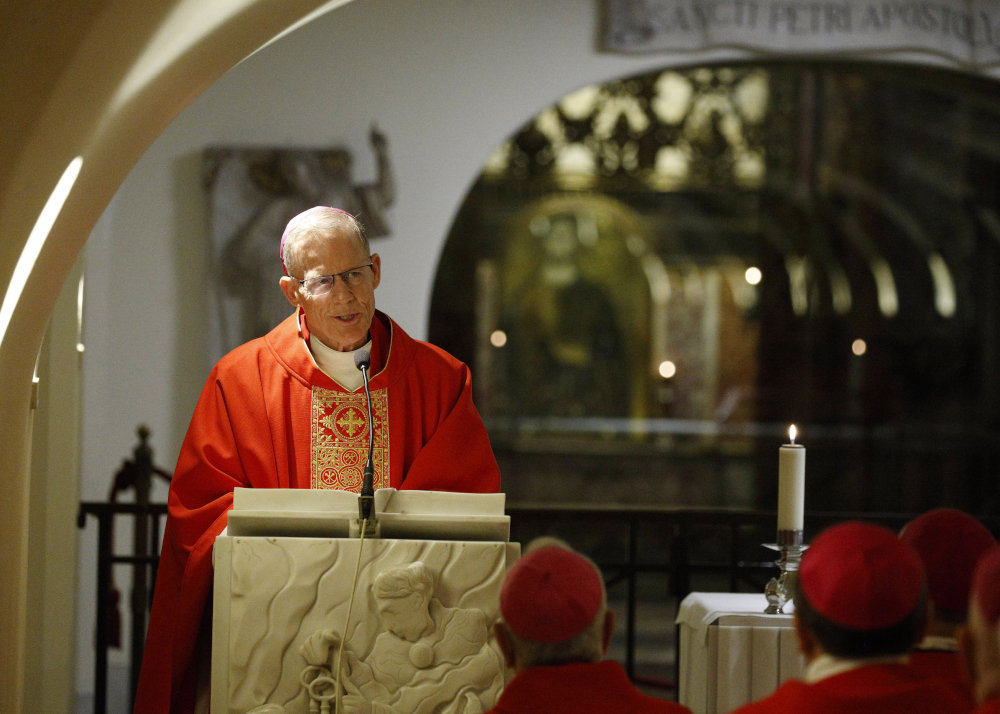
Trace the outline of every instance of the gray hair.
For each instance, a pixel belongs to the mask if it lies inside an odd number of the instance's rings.
[[[549,536],[542,536],[529,543],[525,549],[525,554],[547,547],[560,547],[572,551],[587,561],[597,573],[601,584],[602,600],[597,613],[592,621],[582,632],[562,642],[550,643],[539,643],[520,636],[507,626],[507,630],[514,644],[518,665],[524,669],[541,666],[553,666],[575,662],[586,663],[595,663],[603,660],[603,625],[607,609],[607,595],[601,570],[589,557],[576,551],[567,543],[561,539]]]
[[[553,666],[576,662],[583,663],[597,663],[604,658],[603,643],[603,625],[607,609],[606,603],[602,603],[593,621],[582,632],[567,640],[555,643],[538,643],[519,636],[508,625],[507,630],[514,645],[518,666],[524,669],[541,666]]]
[[[342,230],[352,231],[360,241],[367,256],[371,255],[370,245],[360,221],[351,214],[330,208],[321,208],[293,218],[286,228],[282,256],[283,263],[289,275],[299,271],[297,244],[302,237],[316,236],[325,238]]]
[[[432,596],[434,587],[434,576],[424,563],[418,561],[413,563],[398,566],[382,571],[375,579],[372,586],[372,593],[377,598],[401,598],[416,592],[421,594],[428,599]]]

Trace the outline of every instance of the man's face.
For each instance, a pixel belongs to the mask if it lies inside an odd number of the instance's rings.
[[[376,598],[376,606],[385,628],[400,637],[412,642],[418,640],[427,625],[427,610],[425,598],[418,592],[413,592],[406,596],[397,598]]]
[[[325,236],[311,235],[301,238],[296,246],[298,267],[294,278],[300,279],[337,274],[371,263],[372,268],[364,268],[361,284],[349,287],[338,275],[330,292],[320,296],[312,296],[298,281],[288,277],[281,278],[281,288],[291,303],[304,311],[310,332],[331,349],[342,351],[351,351],[364,346],[369,338],[369,330],[375,310],[374,290],[380,283],[380,257],[374,253],[369,259],[360,240],[350,230],[342,230]]]

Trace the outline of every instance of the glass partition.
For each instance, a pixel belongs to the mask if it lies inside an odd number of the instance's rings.
[[[668,69],[574,90],[519,129],[490,156],[454,221],[439,267],[432,305],[430,339],[472,366],[478,407],[487,421],[510,500],[523,501],[776,507],[777,450],[793,422],[807,447],[807,510],[912,512],[949,504],[983,515],[996,514],[1000,277],[1000,104],[995,83],[941,71],[883,65],[776,63]]]

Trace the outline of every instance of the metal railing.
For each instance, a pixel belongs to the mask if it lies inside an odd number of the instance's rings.
[[[132,583],[130,602],[131,620],[131,639],[129,673],[131,702],[134,698],[141,666],[148,615],[154,591],[160,551],[160,519],[167,513],[167,505],[160,503],[137,504],[133,503],[81,502],[78,514],[78,528],[86,528],[88,515],[97,519],[98,530],[94,695],[93,714],[105,714],[107,709],[108,654],[110,646],[109,629],[113,565],[131,565]],[[151,546],[145,553],[118,555],[114,553],[113,536],[116,516],[131,516],[134,520],[134,532],[140,537],[148,535]]]

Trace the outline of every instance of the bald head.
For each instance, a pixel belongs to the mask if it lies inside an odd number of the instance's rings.
[[[317,206],[301,213],[291,219],[287,225],[281,240],[281,258],[287,275],[301,275],[303,270],[300,247],[304,239],[312,238],[319,239],[330,239],[343,234],[353,235],[359,240],[366,255],[371,255],[370,244],[364,233],[363,227],[357,218],[342,210],[328,207]]]

